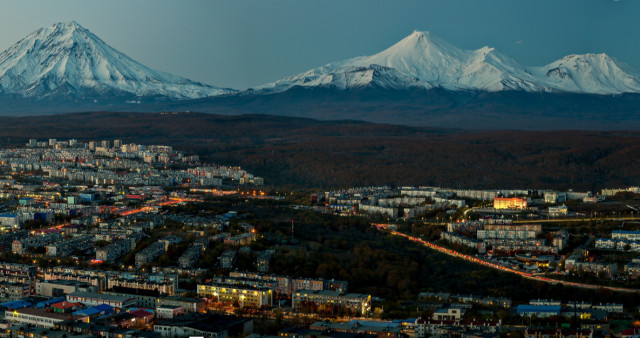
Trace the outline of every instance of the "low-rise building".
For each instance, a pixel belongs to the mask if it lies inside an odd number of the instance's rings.
[[[161,305],[156,308],[156,314],[157,318],[162,319],[170,319],[178,316],[184,313],[184,308],[180,306],[170,305]]]
[[[4,316],[5,320],[9,321],[18,325],[33,325],[37,327],[48,328],[53,328],[58,323],[71,319],[71,315],[53,313],[42,310],[29,308],[21,308],[23,309],[9,310],[5,311]]]
[[[459,321],[465,313],[465,310],[460,308],[452,307],[448,307],[444,308],[440,308],[435,310],[432,316],[432,320],[438,320]]]
[[[566,216],[568,213],[568,208],[564,204],[560,206],[551,206],[548,208],[548,212],[550,217],[557,217]]]
[[[127,296],[109,295],[100,293],[86,292],[74,292],[66,296],[68,302],[73,302],[82,303],[89,306],[94,306],[98,305],[105,304],[118,308],[124,308],[136,305],[136,301],[135,297]]]
[[[158,306],[178,306],[184,309],[185,313],[195,312],[199,312],[201,313],[206,311],[206,304],[204,300],[200,298],[192,298],[173,296],[166,297],[160,297],[158,300]]]
[[[89,292],[97,292],[98,290],[97,286],[90,284],[82,282],[71,280],[52,280],[46,281],[36,281],[36,294],[47,297],[58,297],[78,291]]]

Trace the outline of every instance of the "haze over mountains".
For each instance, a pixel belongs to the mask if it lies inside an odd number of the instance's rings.
[[[0,113],[20,115],[99,110],[153,112],[164,111],[196,111],[224,114],[267,114],[325,119],[355,119],[375,122],[460,128],[509,129],[640,129],[640,73],[625,63],[603,54],[570,55],[544,66],[528,68],[491,47],[468,51],[460,49],[429,33],[416,31],[392,46],[374,55],[357,57],[332,63],[258,87],[241,91],[207,85],[178,76],[152,70],[111,47],[74,21],[39,29],[0,54]]]

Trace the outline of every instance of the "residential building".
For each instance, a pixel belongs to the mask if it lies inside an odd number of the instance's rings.
[[[211,337],[216,338],[237,337],[244,337],[252,333],[253,329],[253,320],[234,316],[215,314],[208,314],[192,313],[183,315],[155,324],[153,328],[155,333],[162,337]]]
[[[155,242],[143,250],[137,253],[135,256],[136,267],[140,268],[143,265],[151,263],[154,259],[165,253],[165,243]]]
[[[276,252],[273,250],[266,250],[258,253],[256,260],[256,264],[258,272],[265,273],[269,271],[270,263],[272,255]]]
[[[154,290],[167,295],[172,295],[175,293],[176,285],[176,280],[172,278],[158,279],[154,280],[142,277],[134,278],[119,278],[119,276],[110,276],[107,280],[107,289],[118,287],[128,288],[138,290]]]
[[[37,274],[37,266],[15,263],[0,262],[0,282],[9,282],[18,283],[29,284],[33,283]]]
[[[201,254],[204,249],[202,245],[193,244],[178,258],[178,265],[183,268],[193,267],[198,261]]]
[[[472,238],[467,237],[453,232],[449,232],[443,231],[441,234],[441,238],[449,242],[454,244],[458,244],[472,248],[477,249],[479,253],[486,253],[486,246],[485,242]]]
[[[538,235],[542,233],[542,224],[525,224],[521,225],[503,224],[496,224],[489,223],[484,225],[484,230],[490,231],[503,232],[507,233],[513,231],[531,231]],[[490,221],[497,221],[495,220],[487,220]]]
[[[622,239],[636,241],[640,241],[640,231],[633,231],[619,230],[616,230],[612,231],[612,238],[615,239]]]
[[[325,332],[329,335],[336,334],[351,334],[357,337],[366,337],[370,335],[374,337],[383,337],[396,338],[404,336],[402,332],[403,328],[401,323],[395,322],[363,321],[364,320],[352,320],[348,322],[332,322],[324,321],[316,322],[310,325],[309,329],[318,332]]]
[[[571,256],[565,260],[565,270],[567,271],[576,270],[589,272],[597,274],[601,273],[608,277],[616,276],[617,272],[617,263],[599,262],[579,261]]]
[[[516,311],[518,315],[523,316],[536,316],[539,318],[543,318],[555,316],[559,316],[561,311],[561,306],[557,305],[518,305]]]
[[[293,309],[300,309],[304,303],[314,303],[317,305],[324,304],[328,304],[336,306],[340,306],[362,315],[366,315],[371,309],[371,295],[359,294],[351,293],[343,295],[335,291],[302,290],[293,293],[292,300]]]
[[[40,235],[18,239],[15,239],[12,243],[12,252],[18,254],[22,254],[26,253],[29,248],[33,248],[44,247],[52,243],[58,242],[62,240],[62,235],[57,232],[52,233],[47,233]]]
[[[96,260],[101,261],[108,263],[112,263],[116,261],[120,257],[132,250],[131,241],[128,239],[123,239],[114,242],[102,248],[96,250]]]
[[[228,250],[224,252],[223,252],[221,256],[220,257],[220,267],[223,269],[231,269],[235,263],[236,257],[236,251],[234,250]]]
[[[432,316],[433,321],[434,320],[460,321],[465,312],[465,310],[461,308],[449,307],[444,308],[440,308],[435,310]]]
[[[564,204],[560,206],[551,206],[548,208],[548,212],[550,217],[556,217],[567,216],[568,212],[568,208]]]
[[[199,284],[197,287],[197,296],[213,298],[226,303],[231,303],[236,302],[242,307],[248,306],[251,307],[261,307],[266,306],[271,307],[273,302],[273,293],[272,289],[255,287],[244,285],[234,285],[212,283],[208,284]]]
[[[17,300],[21,299],[30,295],[31,291],[31,284],[5,282],[0,284],[0,300],[4,301],[13,300]]]
[[[63,257],[71,255],[75,250],[85,250],[89,248],[93,247],[93,236],[89,235],[81,235],[74,238],[60,242],[52,244],[46,245],[46,254],[49,256],[54,256]]]

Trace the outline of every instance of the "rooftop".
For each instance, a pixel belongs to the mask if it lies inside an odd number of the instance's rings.
[[[88,292],[83,292],[77,291],[79,292],[75,292],[68,294],[68,297],[77,297],[91,299],[97,299],[101,300],[110,301],[123,302],[132,299],[132,297],[115,295],[111,295],[98,293]]]

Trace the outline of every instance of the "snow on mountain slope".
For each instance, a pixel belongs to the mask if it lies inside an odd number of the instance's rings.
[[[458,48],[426,32],[415,31],[407,37],[385,50],[374,55],[357,57],[332,63],[255,88],[253,92],[266,94],[284,91],[294,86],[312,87],[317,86],[333,86],[340,89],[376,85],[375,78],[362,77],[355,82],[344,82],[339,85],[332,85],[335,78],[345,78],[356,69],[367,69],[378,65],[386,68],[387,73],[394,69],[399,75],[392,88],[439,87],[451,90],[476,90],[494,92],[506,90],[516,90],[532,92],[567,92],[597,94],[617,94],[627,92],[640,93],[639,75],[630,67],[603,55],[569,56],[544,67],[525,68],[514,60],[490,47],[484,47],[477,50],[467,51]]]
[[[219,88],[192,81],[185,78],[151,69],[132,59],[108,45],[95,35],[75,22],[67,22],[40,29],[24,38],[0,54],[0,92],[18,94],[29,97],[40,98],[55,94],[70,95],[103,94],[132,94],[138,96],[164,96],[176,99],[195,98],[228,93],[233,90]]]
[[[570,55],[542,67],[532,68],[531,72],[542,78],[546,78],[547,82],[559,90],[571,92],[581,92],[597,94],[616,94],[628,92],[640,93],[640,74],[628,65],[603,53],[598,54]]]
[[[375,86],[388,89],[403,89],[416,87],[417,88],[430,89],[432,86],[416,78],[405,75],[392,68],[372,64],[368,66],[348,66],[333,70],[322,67],[266,85],[255,90],[266,92],[279,92],[284,91],[294,86],[313,87],[322,87],[338,89],[360,88],[370,86]]]
[[[493,49],[485,47],[476,51],[464,51],[426,32],[420,32],[416,31],[384,51],[374,55],[354,58],[329,64],[298,75],[287,78],[256,88],[260,91],[282,91],[294,86],[311,86],[315,84],[304,81],[312,74],[317,77],[336,74],[344,72],[355,67],[365,68],[377,65],[393,69],[408,78],[418,80],[407,84],[407,87],[441,87],[453,90],[479,90],[496,91],[508,89],[521,90],[547,90],[544,86],[535,79],[513,60],[499,53]],[[363,86],[363,82],[358,85]]]

